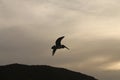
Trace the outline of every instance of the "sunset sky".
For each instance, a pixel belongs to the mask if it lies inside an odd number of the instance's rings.
[[[0,65],[4,65],[14,63],[28,64],[43,65],[49,65],[57,67],[61,67],[80,72],[93,76],[100,80],[120,80],[120,0],[0,0]],[[57,50],[55,56],[52,56],[51,46],[55,45],[55,41],[58,37],[62,37],[60,36],[65,36],[65,37],[62,41],[63,45],[64,44],[71,49],[69,50],[65,49]]]

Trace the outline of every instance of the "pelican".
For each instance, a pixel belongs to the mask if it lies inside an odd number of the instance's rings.
[[[57,49],[61,49],[65,48],[69,50],[69,48],[64,45],[61,44],[61,40],[65,37],[63,36],[61,37],[60,37],[56,40],[55,45],[54,45],[50,48],[53,49],[52,54],[53,57]]]

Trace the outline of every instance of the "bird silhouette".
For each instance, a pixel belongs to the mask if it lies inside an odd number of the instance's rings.
[[[65,48],[69,50],[69,48],[64,45],[61,44],[61,40],[65,37],[63,36],[61,37],[60,37],[56,40],[55,45],[54,45],[50,48],[53,49],[52,54],[53,57],[57,49],[61,49]]]

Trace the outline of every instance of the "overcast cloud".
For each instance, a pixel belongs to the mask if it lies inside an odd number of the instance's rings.
[[[119,77],[120,71],[120,44],[120,23],[119,25],[120,17],[120,4],[119,6],[120,1],[118,0],[0,0],[0,65],[6,64],[17,63],[47,65],[55,66],[60,67],[64,67],[73,70],[78,71],[95,76],[96,77],[100,80],[120,80],[120,75]],[[69,52],[68,50],[58,50],[53,58],[51,55],[51,47],[54,43],[57,38],[64,35],[65,37],[62,42],[62,43],[66,45],[70,48]]]

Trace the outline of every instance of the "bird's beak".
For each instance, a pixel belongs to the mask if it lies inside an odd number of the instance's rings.
[[[65,46],[66,49],[71,50],[69,48]]]

